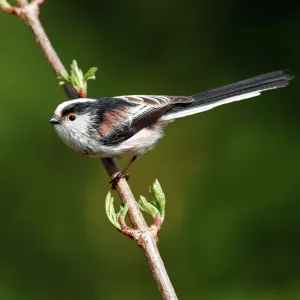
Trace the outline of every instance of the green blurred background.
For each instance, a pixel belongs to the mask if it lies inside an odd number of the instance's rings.
[[[177,121],[167,128],[165,137],[152,152],[145,154],[130,170],[130,184],[136,196],[148,194],[148,186],[158,177],[167,196],[167,213],[159,244],[162,256],[180,299],[226,300],[249,299],[300,299],[300,186],[299,182],[300,160],[298,78],[288,88],[267,92],[259,97],[225,106]],[[0,300],[143,299],[161,299],[142,252],[133,242],[118,233],[107,220],[104,209],[104,198],[109,189],[108,178],[99,160],[84,157],[64,146],[48,122],[56,106],[66,98],[27,27],[15,17],[0,13],[1,112],[0,123],[1,202],[0,215]],[[42,7],[41,20],[57,52],[68,67],[74,57],[84,70],[93,65],[98,66],[97,81],[89,84],[89,96],[94,97],[128,94],[161,94],[188,95],[278,69],[290,69],[294,76],[300,75],[300,2],[218,0],[208,1],[108,1],[52,1],[48,0]]]

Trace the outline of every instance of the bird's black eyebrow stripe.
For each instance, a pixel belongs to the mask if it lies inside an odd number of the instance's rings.
[[[75,106],[73,105],[69,106],[68,106],[62,111],[61,115],[64,116],[68,115],[68,114],[76,112],[75,111]]]
[[[82,114],[92,111],[96,112],[101,115],[101,112],[114,110],[115,107],[119,105],[128,106],[134,106],[134,104],[128,102],[121,99],[105,97],[105,98],[96,99],[96,101],[92,102],[82,102],[72,103],[67,106],[63,109],[61,113],[61,117],[63,117],[71,113]]]
[[[73,103],[75,104],[71,104],[65,107],[61,114],[62,116],[62,117],[67,115],[71,113],[81,114],[82,113],[86,112],[87,109],[93,106],[91,103]]]

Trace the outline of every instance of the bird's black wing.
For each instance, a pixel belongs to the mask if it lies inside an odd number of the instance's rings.
[[[114,99],[122,100],[131,105],[127,106],[117,106],[111,111],[106,113],[107,117],[103,119],[102,125],[99,127],[106,128],[104,127],[111,128],[107,134],[101,134],[104,138],[104,144],[108,146],[111,145],[115,145],[128,139],[145,127],[151,126],[153,124],[163,115],[177,104],[190,103],[194,101],[193,97],[177,96],[151,96],[136,95],[132,96],[123,96],[115,97]],[[113,125],[108,126],[108,123],[116,123]],[[102,130],[102,132],[106,130]]]

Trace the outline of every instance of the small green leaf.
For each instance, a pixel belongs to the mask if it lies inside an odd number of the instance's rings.
[[[149,203],[142,195],[138,201],[139,208],[143,211],[147,212],[149,214],[154,218],[159,214],[161,218],[161,222],[163,222],[165,215],[165,205],[166,201],[165,200],[165,196],[163,192],[160,184],[158,180],[156,179],[153,185],[149,187],[149,191],[151,196],[152,196],[152,199]]]
[[[77,91],[83,90],[84,85],[83,82],[83,73],[81,69],[79,69],[76,59],[75,61],[74,59],[71,65],[71,82],[74,87],[76,87]]]
[[[125,220],[126,215],[128,211],[129,206],[128,202],[126,205],[122,206],[120,206],[120,210],[117,214],[115,211],[114,204],[114,198],[112,197],[110,192],[108,192],[108,193],[105,200],[105,207],[107,216],[110,222],[119,230],[121,230],[122,229],[119,223],[119,218],[120,214]]]
[[[141,196],[140,195],[140,199],[138,201],[139,208],[143,211],[144,211],[151,215],[153,218],[154,219],[159,211],[154,205],[147,201],[145,197]]]
[[[120,206],[120,210],[116,217],[117,217],[117,220],[119,220],[119,217],[120,215],[125,219],[127,213],[129,208],[129,204],[127,202],[124,206]]]
[[[84,78],[85,81],[91,80],[95,80],[96,78],[95,73],[97,72],[97,68],[96,67],[92,67],[85,73]]]
[[[1,7],[5,9],[10,9],[13,7],[5,0],[0,0],[0,7]]]
[[[87,94],[87,81],[90,80],[95,80],[96,78],[95,74],[97,70],[96,66],[91,68],[83,75],[83,71],[79,68],[76,60],[73,60],[71,66],[70,76],[66,71],[61,72],[57,77],[59,85],[63,85],[67,83],[71,84],[74,89],[79,93]]]
[[[63,85],[67,83],[70,83],[70,80],[69,75],[65,69],[64,71],[59,74],[57,78],[58,80],[60,85]]]
[[[109,220],[117,229],[121,230],[120,224],[119,223],[117,219],[117,215],[116,215],[113,203],[114,203],[114,198],[112,197],[110,192],[108,192],[108,193],[105,200],[105,207],[107,216]]]
[[[161,216],[162,222],[164,221],[165,215],[165,206],[166,204],[165,195],[158,180],[157,178],[152,186],[150,186],[149,191],[152,197],[152,203],[158,210]]]

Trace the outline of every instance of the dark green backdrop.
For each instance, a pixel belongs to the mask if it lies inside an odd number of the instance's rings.
[[[167,196],[167,214],[159,245],[165,263],[180,299],[227,300],[279,300],[300,298],[300,186],[299,181],[300,161],[298,76],[300,68],[299,52],[300,4],[278,1],[161,1],[78,1],[48,1],[42,6],[41,19],[55,48],[67,66],[75,57],[84,70],[93,65],[98,66],[97,81],[89,84],[89,95],[93,97],[128,94],[191,94],[273,70],[289,68],[296,78],[288,88],[268,92],[259,97],[225,106],[175,122],[167,128],[165,137],[153,151],[143,156],[130,171],[130,184],[136,196],[140,194],[147,196],[149,185],[158,177]],[[99,160],[86,158],[65,147],[48,122],[56,105],[66,99],[27,27],[15,17],[0,13],[0,63],[1,69],[0,152],[1,178],[0,227],[0,299],[6,300],[161,299],[141,250],[131,241],[118,233],[107,220],[104,210],[104,198],[109,189],[108,178]]]

